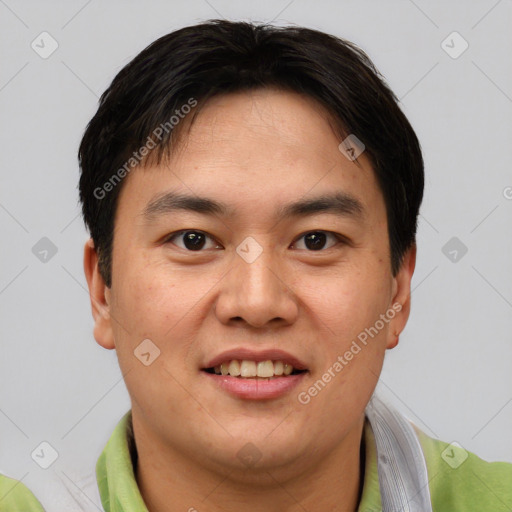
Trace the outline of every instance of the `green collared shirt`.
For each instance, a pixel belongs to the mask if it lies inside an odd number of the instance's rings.
[[[42,506],[29,489],[21,482],[3,475],[0,475],[0,511],[5,512],[45,512]]]
[[[426,460],[433,512],[477,511],[482,512],[510,512],[512,508],[512,464],[503,462],[486,462],[473,454],[450,444],[431,438],[414,426]],[[147,512],[147,508],[139,491],[135,477],[133,463],[135,452],[130,411],[120,421],[97,462],[96,473],[100,495],[105,512]],[[379,485],[376,443],[370,423],[366,420],[364,428],[364,443],[365,455],[364,484],[358,512],[380,512],[382,508]]]

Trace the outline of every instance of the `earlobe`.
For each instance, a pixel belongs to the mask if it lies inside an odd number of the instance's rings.
[[[84,270],[88,286],[91,306],[94,323],[94,337],[98,344],[107,349],[114,349],[115,347],[110,311],[110,290],[105,284],[98,267],[98,256],[94,246],[94,240],[90,239],[85,243],[84,250]]]
[[[386,348],[389,349],[396,347],[399,341],[399,335],[404,329],[409,318],[411,301],[411,283],[416,261],[416,245],[413,244],[404,255],[400,269],[393,279],[392,294],[392,298],[390,306],[396,313],[389,326]]]
[[[390,349],[394,348],[398,345],[399,341],[399,333],[393,333],[393,334],[389,341],[388,339],[387,347],[385,348]]]

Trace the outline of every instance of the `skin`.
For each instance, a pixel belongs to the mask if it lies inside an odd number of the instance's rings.
[[[337,149],[341,140],[332,129],[326,112],[312,99],[293,93],[267,89],[215,97],[207,103],[167,162],[134,170],[123,184],[115,220],[112,287],[107,289],[98,270],[98,259],[91,239],[85,244],[84,267],[90,291],[95,340],[104,348],[116,350],[132,403],[133,422],[139,460],[136,472],[141,492],[150,512],[188,510],[193,507],[200,511],[250,511],[357,510],[361,484],[360,450],[365,408],[376,385],[386,350],[395,346],[408,318],[410,307],[410,285],[415,263],[415,246],[408,251],[398,274],[392,277],[385,202],[364,152],[355,164]],[[299,387],[282,397],[264,401],[242,400],[219,390],[200,370],[216,354],[238,347],[283,349],[305,362],[309,370]],[[340,190],[357,198],[365,208],[361,217],[324,213],[276,222],[274,209],[291,201]],[[233,214],[224,217],[179,211],[148,221],[141,214],[154,195],[169,191],[205,196],[229,204]],[[398,302],[402,310],[307,404],[301,404],[296,396],[316,382],[361,333]],[[211,237],[200,253],[187,249],[181,236],[165,241],[170,234],[184,229],[199,230]],[[134,355],[135,348],[148,337],[162,352],[150,366],[144,366]],[[344,235],[346,244],[328,235],[324,249],[315,251],[307,247],[303,234],[320,230]],[[250,235],[264,250],[250,265],[235,252],[238,245]],[[254,466],[246,467],[236,455],[245,444],[252,443],[262,456]]]

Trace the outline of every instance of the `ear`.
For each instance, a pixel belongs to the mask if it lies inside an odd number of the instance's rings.
[[[98,344],[107,349],[114,349],[115,345],[110,314],[110,290],[106,285],[99,271],[98,262],[98,256],[94,246],[94,240],[90,239],[85,243],[84,250],[84,270],[88,285],[91,305],[94,322],[94,337]]]
[[[414,243],[404,255],[401,266],[397,274],[393,279],[392,292],[392,299],[389,307],[397,313],[389,323],[388,336],[386,347],[389,349],[394,348],[398,343],[399,335],[404,329],[409,318],[411,301],[411,282],[415,267],[416,261],[416,246]]]

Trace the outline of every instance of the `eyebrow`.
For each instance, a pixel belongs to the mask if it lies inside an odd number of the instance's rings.
[[[294,217],[304,217],[318,213],[331,213],[339,216],[360,218],[364,216],[365,210],[361,202],[355,197],[344,192],[327,194],[307,199],[302,199],[279,207],[274,214],[278,221]],[[149,201],[141,214],[146,220],[151,221],[161,216],[178,211],[187,211],[214,216],[231,216],[235,213],[234,209],[222,202],[205,197],[193,196],[172,192],[168,192],[159,195]]]

